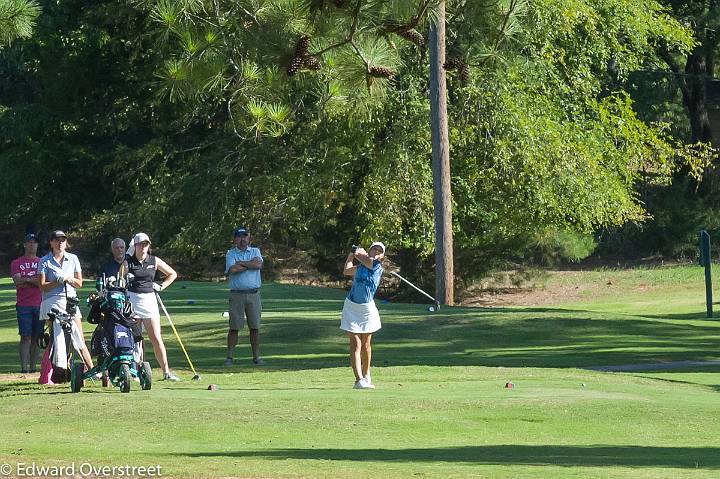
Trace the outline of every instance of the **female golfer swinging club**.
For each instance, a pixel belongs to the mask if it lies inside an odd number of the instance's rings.
[[[349,276],[354,276],[353,283],[344,303],[340,328],[348,333],[350,348],[350,361],[355,377],[354,389],[375,389],[370,377],[371,343],[372,334],[381,328],[381,324],[378,310],[374,302],[374,296],[377,290],[383,271],[382,261],[385,251],[385,245],[380,242],[373,242],[368,252],[360,247],[353,247],[353,251],[347,256],[344,267],[343,274]],[[355,265],[353,260],[357,260],[359,264]]]

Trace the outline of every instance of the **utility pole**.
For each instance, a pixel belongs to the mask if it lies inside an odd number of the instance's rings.
[[[452,216],[452,202],[450,176],[449,138],[448,129],[446,72],[444,68],[445,58],[445,0],[440,0],[437,17],[431,24],[429,33],[430,63],[430,110],[432,138],[432,163],[434,199],[436,278],[436,298],[443,304],[452,305],[454,300],[453,245]]]

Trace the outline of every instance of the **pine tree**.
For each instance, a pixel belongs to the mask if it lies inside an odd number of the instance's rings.
[[[0,0],[0,48],[8,45],[14,40],[18,38],[26,38],[30,37],[36,19],[40,12],[40,8],[34,0]]]

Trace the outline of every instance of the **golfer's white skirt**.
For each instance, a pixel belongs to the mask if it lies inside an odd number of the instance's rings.
[[[382,328],[381,325],[379,313],[374,301],[367,303],[355,303],[346,298],[343,307],[340,329],[354,333],[373,333]]]
[[[140,293],[128,292],[128,298],[133,308],[133,317],[143,319],[160,319],[160,315],[156,296],[154,292],[150,293]]]
[[[42,300],[40,308],[39,319],[45,321],[49,319],[48,315],[54,307],[65,314],[66,310],[67,301],[65,296],[52,296]],[[82,318],[82,314],[79,307],[76,309],[76,314],[75,318],[79,317]]]

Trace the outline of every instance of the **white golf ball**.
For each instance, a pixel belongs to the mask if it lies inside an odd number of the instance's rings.
[[[222,315],[222,317],[227,318],[229,317],[229,312],[225,311],[227,312],[223,312]]]
[[[430,312],[434,312],[435,310],[435,308],[431,306],[426,309]]]

